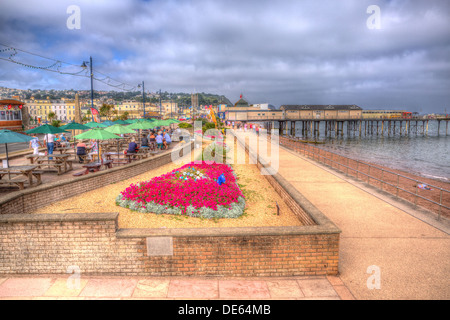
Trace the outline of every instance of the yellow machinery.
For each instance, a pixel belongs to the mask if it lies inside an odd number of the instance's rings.
[[[216,130],[218,126],[217,124],[217,121],[213,110],[211,106],[210,109],[210,117],[214,123],[215,125]]]

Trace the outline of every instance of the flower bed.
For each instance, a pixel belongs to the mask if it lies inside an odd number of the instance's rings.
[[[245,201],[243,195],[236,182],[236,177],[231,167],[225,164],[219,164],[214,162],[207,161],[200,163],[192,162],[165,174],[147,181],[132,184],[118,195],[116,199],[116,204],[142,213],[152,212],[158,214],[162,213],[207,218],[236,218],[242,215],[245,207]],[[221,184],[223,177],[225,182]]]

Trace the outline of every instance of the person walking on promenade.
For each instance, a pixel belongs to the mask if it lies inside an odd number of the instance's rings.
[[[54,144],[55,138],[56,138],[54,134],[50,134],[50,133],[45,135],[44,140],[47,146],[48,152],[49,155],[53,154],[54,147],[55,143]],[[50,157],[49,160],[51,160],[54,158]]]
[[[39,148],[41,145],[39,139],[35,133],[33,135],[32,133],[33,140],[30,141],[30,148],[34,149],[33,150],[33,154],[35,155],[38,155],[39,153]]]

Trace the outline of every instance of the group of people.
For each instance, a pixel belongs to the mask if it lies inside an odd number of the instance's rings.
[[[63,147],[67,145],[68,142],[66,137],[65,136],[63,132],[61,135],[56,134],[47,134],[44,136],[44,140],[42,144],[39,140],[39,139],[36,134],[32,134],[32,139],[29,146],[33,149],[33,154],[37,155],[38,153],[39,155],[39,148],[43,146],[47,146],[48,154],[53,154],[54,149],[59,147]]]
[[[164,129],[161,132],[161,130],[156,133],[155,131],[151,131],[147,136],[144,133],[141,138],[141,142],[140,147],[143,148],[150,148],[150,145],[153,144],[155,149],[159,149],[164,150],[168,149],[172,141],[169,132]],[[127,153],[134,153],[138,151],[138,147],[136,142],[133,138],[128,147]]]
[[[154,144],[154,149],[167,150],[172,142],[169,130],[164,129],[156,132],[152,131],[147,135],[143,134],[140,143],[139,147],[134,137],[129,144],[126,153],[134,153],[138,152],[139,148],[150,148],[151,144]],[[61,135],[45,134],[43,143],[40,142],[36,134],[33,134],[33,138],[30,142],[30,148],[34,149],[34,154],[39,154],[39,147],[46,146],[49,154],[53,154],[55,148],[67,145],[68,141],[63,132]],[[91,140],[88,147],[84,142],[80,141],[76,146],[76,153],[79,158],[79,163],[83,162],[83,156],[87,155],[89,160],[93,161],[93,156],[98,154],[98,142],[95,140]],[[89,146],[89,152],[86,151]]]

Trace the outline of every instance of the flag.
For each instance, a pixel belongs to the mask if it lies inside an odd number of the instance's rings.
[[[100,122],[99,119],[99,113],[97,109],[92,107],[90,109],[93,116],[95,122]]]

